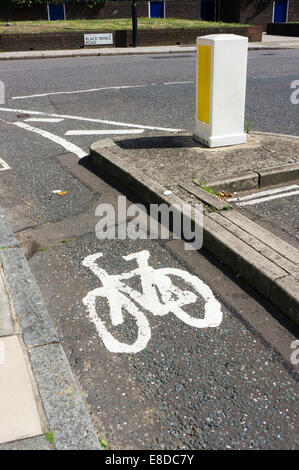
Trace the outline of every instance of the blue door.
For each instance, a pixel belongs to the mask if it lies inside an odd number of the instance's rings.
[[[288,0],[275,0],[274,9],[274,23],[286,22],[287,21],[288,5]]]
[[[50,21],[61,20],[65,20],[65,11],[64,4],[48,4],[49,19]]]
[[[165,9],[164,2],[149,2],[149,14],[150,18],[164,18],[165,16]]]
[[[211,21],[215,21],[216,17],[216,0],[202,0],[201,3],[201,12],[200,16],[202,20]]]

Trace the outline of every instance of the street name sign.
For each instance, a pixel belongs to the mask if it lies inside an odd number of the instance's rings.
[[[111,33],[96,33],[94,34],[84,34],[84,45],[88,46],[99,45],[112,45],[113,43],[113,34]]]

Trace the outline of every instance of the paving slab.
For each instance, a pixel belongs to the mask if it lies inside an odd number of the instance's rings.
[[[0,445],[0,451],[11,450],[53,450],[53,445],[49,443],[45,436],[40,436],[32,438],[31,438],[15,441]]]
[[[213,188],[217,190],[222,189],[236,191],[246,188],[258,187],[259,177],[257,171],[291,164],[298,163],[299,147],[299,139],[290,138],[271,135],[262,135],[248,134],[246,144],[233,147],[225,147],[210,149],[194,141],[190,133],[182,133],[178,135],[152,135],[137,138],[115,139],[115,144],[120,148],[111,147],[110,151],[116,155],[121,153],[122,159],[139,169],[145,174],[165,187],[183,197],[184,191],[177,192],[178,185],[184,183],[188,184],[195,183]]]
[[[3,355],[2,362],[0,362],[0,380],[1,384],[0,391],[0,443],[10,442],[11,441],[39,435],[43,432],[38,410],[23,353],[17,336],[9,336],[1,339]]]

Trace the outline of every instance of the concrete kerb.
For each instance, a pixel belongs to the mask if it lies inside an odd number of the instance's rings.
[[[156,54],[179,53],[192,53],[196,51],[195,46],[144,46],[146,47],[128,48],[113,48],[91,49],[57,50],[59,51],[26,51],[4,52],[0,53],[0,60],[14,60],[37,59],[49,59],[73,57],[89,57],[102,56],[121,55]],[[298,48],[299,46],[290,45],[274,46],[261,44],[261,45],[252,43],[248,47],[249,50],[282,50]]]
[[[100,450],[101,446],[93,426],[91,419],[73,375],[37,285],[24,255],[0,208],[0,267],[13,308],[30,361],[31,369],[38,388],[41,401],[44,408],[50,431],[54,434],[55,446],[57,450]]]
[[[219,220],[214,220],[217,216],[224,217],[224,213],[230,213],[231,218],[234,211],[221,211],[217,213],[209,213],[204,215],[203,234],[204,242],[203,246],[251,285],[268,300],[278,307],[281,311],[298,324],[299,320],[298,314],[299,308],[299,282],[290,275],[288,271],[265,255],[250,246],[246,232],[242,229],[245,235],[244,240],[239,237],[240,222],[227,219],[227,223],[219,224]],[[91,147],[91,157],[93,164],[100,172],[124,187],[139,198],[140,202],[147,204],[154,203],[171,205],[175,203],[182,206],[185,202],[174,194],[168,196],[164,194],[165,188],[122,159],[121,152],[117,156],[115,151],[111,152],[111,144],[104,148],[102,143],[95,142]],[[250,221],[250,229],[255,231],[262,230],[261,238],[266,233],[270,243],[264,247],[269,248],[274,259],[273,253],[287,259],[285,251],[287,250],[286,245],[293,251],[290,255],[293,260],[297,259],[299,265],[299,251],[282,242],[284,249],[280,255],[279,251],[280,239]],[[292,278],[292,289],[285,288],[288,278]],[[281,296],[277,294],[278,290],[283,294],[284,301],[280,302]],[[191,221],[194,227],[195,222],[193,217]],[[256,227],[252,227],[253,223]]]

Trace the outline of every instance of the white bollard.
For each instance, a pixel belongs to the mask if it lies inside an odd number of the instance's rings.
[[[246,88],[247,62],[248,38],[231,34],[215,34],[197,38],[196,104],[195,129],[193,135],[195,140],[209,147],[227,146],[246,143],[246,135],[244,131],[244,123]]]

